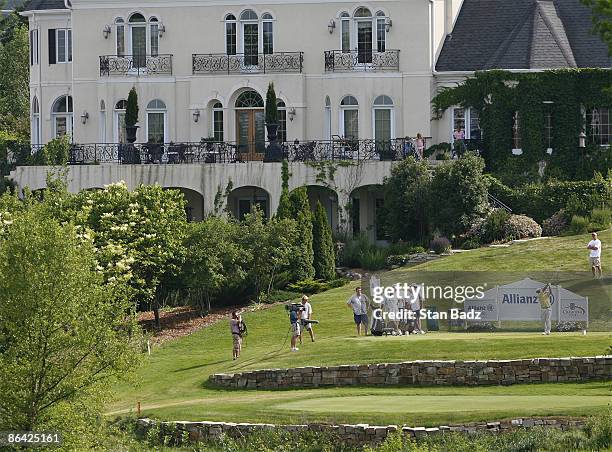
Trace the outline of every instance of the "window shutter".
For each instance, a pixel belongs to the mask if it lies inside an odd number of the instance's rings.
[[[29,37],[30,47],[30,64],[31,66],[33,65],[33,61],[34,43],[34,31],[30,31]]]
[[[54,29],[49,29],[48,32],[48,42],[49,60],[49,64],[56,64],[56,30]]]

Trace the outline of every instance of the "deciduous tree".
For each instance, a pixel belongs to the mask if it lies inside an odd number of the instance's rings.
[[[96,270],[96,260],[92,240],[85,234],[79,234],[75,227],[50,218],[43,205],[37,205],[25,211],[17,212],[9,220],[5,214],[0,222],[0,306],[0,430],[48,431],[57,429],[64,435],[68,448],[78,450],[77,444],[83,444],[101,412],[103,395],[113,380],[124,375],[137,361],[140,337],[133,310],[119,283],[106,283],[102,273]]]

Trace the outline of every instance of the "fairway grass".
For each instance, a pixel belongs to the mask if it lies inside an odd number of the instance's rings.
[[[212,373],[231,373],[254,369],[428,360],[472,360],[603,355],[612,342],[609,331],[582,333],[555,333],[547,337],[535,332],[507,332],[485,333],[441,332],[405,337],[356,337],[351,311],[345,303],[358,283],[354,282],[345,286],[312,296],[313,317],[322,322],[315,327],[316,343],[306,340],[297,353],[289,352],[289,320],[283,305],[244,313],[249,330],[241,358],[234,362],[231,358],[232,343],[228,322],[222,321],[188,336],[159,345],[135,373],[136,386],[126,383],[116,385],[114,401],[108,406],[108,414],[126,414],[134,411],[137,403],[141,403],[143,415],[168,420],[213,420],[218,421],[294,423],[308,422],[397,423],[428,425],[498,419],[512,416],[585,415],[599,412],[610,400],[610,382],[522,385],[506,387],[445,387],[417,388],[413,387],[379,388],[363,387],[273,391],[231,391],[210,387],[206,382]],[[471,251],[412,268],[388,272],[402,274],[442,265],[442,270],[484,271],[483,259],[469,257],[483,253],[497,255],[500,261],[525,254],[522,271],[542,271],[540,256],[559,248],[575,254],[573,268],[566,269],[575,271],[586,262],[586,236],[550,239],[513,245],[509,248]],[[612,243],[612,233],[605,231],[601,242]],[[604,316],[609,314],[610,306],[599,306]],[[557,268],[549,263],[548,272]]]

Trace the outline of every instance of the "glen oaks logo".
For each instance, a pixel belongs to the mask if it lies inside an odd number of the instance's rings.
[[[391,286],[379,286],[372,288],[372,301],[379,306],[373,310],[373,317],[379,320],[383,319],[394,320],[415,320],[418,314],[420,319],[459,320],[480,320],[481,312],[473,310],[465,311],[455,308],[447,312],[437,312],[426,309],[421,309],[423,300],[428,299],[451,300],[460,304],[468,300],[478,300],[483,298],[486,285],[476,286],[430,286],[422,284],[397,283]]]

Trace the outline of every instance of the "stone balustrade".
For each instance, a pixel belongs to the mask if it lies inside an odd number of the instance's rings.
[[[467,361],[418,361],[384,364],[347,365],[323,367],[305,367],[248,371],[240,373],[211,375],[209,380],[213,385],[234,389],[259,389],[304,388],[332,386],[449,386],[506,385],[548,382],[571,382],[612,379],[612,355],[591,357],[543,358],[512,360]]]

